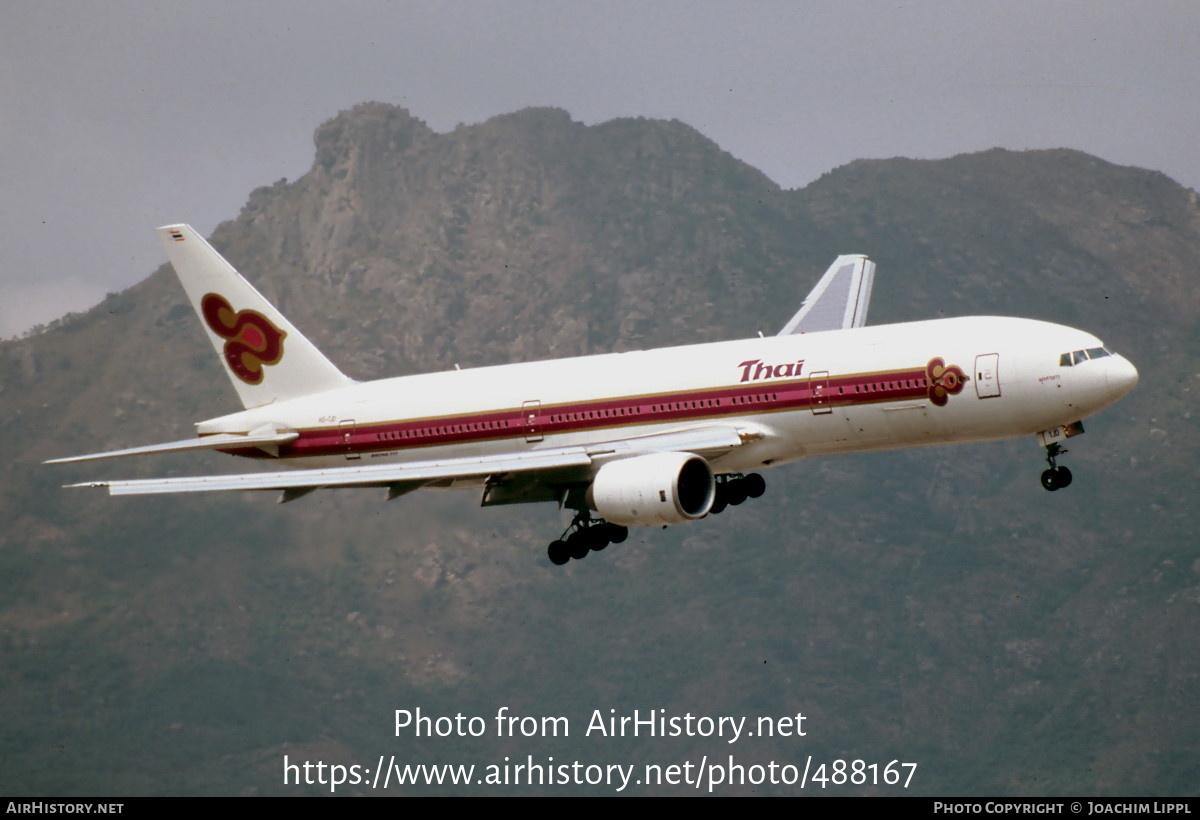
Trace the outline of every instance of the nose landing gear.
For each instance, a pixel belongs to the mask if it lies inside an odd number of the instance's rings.
[[[1056,458],[1068,451],[1057,442],[1046,445],[1048,469],[1041,473],[1041,485],[1048,491],[1054,491],[1069,486],[1072,481],[1072,473],[1067,467],[1056,465]]]

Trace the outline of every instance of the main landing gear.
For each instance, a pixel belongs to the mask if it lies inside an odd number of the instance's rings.
[[[1057,443],[1046,444],[1048,469],[1042,472],[1040,480],[1043,488],[1050,492],[1069,486],[1073,480],[1071,472],[1066,466],[1059,466],[1055,463],[1057,457],[1068,451]]]
[[[579,507],[570,525],[558,539],[550,543],[547,549],[549,560],[556,565],[563,565],[572,559],[581,560],[593,551],[602,551],[610,544],[621,544],[628,538],[628,527],[593,518],[590,509]],[[766,487],[765,480],[757,472],[748,475],[734,474],[723,474],[715,477],[715,496],[709,514],[718,514],[730,506],[736,506],[751,498],[757,498],[763,495]]]
[[[710,514],[718,514],[725,510],[727,506],[736,506],[751,498],[757,498],[763,495],[766,487],[765,480],[758,473],[752,473],[748,475],[734,474],[724,474],[716,477],[716,492],[714,501],[709,511]]]
[[[592,518],[589,511],[584,510],[577,513],[571,524],[559,539],[551,542],[547,550],[550,561],[556,565],[563,565],[573,558],[577,560],[583,559],[591,551],[601,551],[611,544],[620,544],[628,538],[628,529],[623,526]]]

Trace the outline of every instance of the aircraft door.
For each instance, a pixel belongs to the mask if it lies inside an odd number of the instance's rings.
[[[829,394],[829,371],[815,371],[809,376],[810,388],[810,405],[813,415],[828,414],[832,412]]]
[[[347,460],[357,460],[361,458],[361,454],[353,450],[354,445],[353,438],[356,424],[354,419],[342,419],[339,424],[339,432],[342,446]]]
[[[999,378],[998,359],[998,353],[977,355],[975,362],[975,370],[974,377],[977,396],[981,399],[999,397],[1001,393]]]
[[[526,441],[532,443],[542,441],[544,437],[541,425],[541,405],[539,400],[532,400],[523,402],[522,409],[522,424]]]

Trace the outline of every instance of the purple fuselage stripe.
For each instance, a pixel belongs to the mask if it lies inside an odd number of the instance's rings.
[[[624,426],[700,421],[777,412],[813,409],[813,386],[820,386],[824,394],[816,406],[834,408],[889,402],[929,399],[930,385],[924,367],[889,372],[799,379],[780,382],[763,382],[652,396],[620,397],[566,404],[545,405],[535,408],[536,418],[528,420],[529,407],[522,407],[445,417],[355,425],[352,429],[332,427],[299,430],[299,439],[278,448],[280,459],[393,451],[503,439],[535,438]],[[258,458],[273,457],[255,448],[236,448],[222,452]]]

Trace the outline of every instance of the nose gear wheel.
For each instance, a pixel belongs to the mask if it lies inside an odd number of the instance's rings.
[[[1068,451],[1057,443],[1052,443],[1046,446],[1047,454],[1046,458],[1049,468],[1042,472],[1040,479],[1043,488],[1049,491],[1056,491],[1070,485],[1072,481],[1072,473],[1067,467],[1057,465],[1056,458]]]

